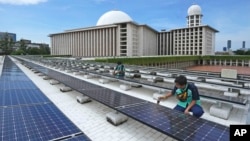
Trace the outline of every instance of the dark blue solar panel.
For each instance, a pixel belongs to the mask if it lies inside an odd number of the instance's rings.
[[[48,70],[48,71],[47,75],[54,79],[55,79],[66,85],[71,87],[75,89],[75,90],[88,89],[98,89],[103,88],[97,85],[93,84],[92,84],[83,80],[78,79],[74,77],[66,75],[62,73],[52,70]]]
[[[32,89],[37,88],[35,84],[31,81],[0,81],[0,89],[6,89],[4,90],[9,89]]]
[[[0,99],[0,106],[15,106],[19,105],[36,104],[50,102],[50,100],[38,89],[9,89],[5,90],[1,90]]]
[[[63,140],[64,141],[91,141],[87,136],[83,134],[84,135],[79,135],[74,137]]]
[[[42,70],[46,70],[47,75],[54,79],[55,79],[68,86],[102,103],[108,106],[113,108],[121,106],[124,106],[132,104],[132,105],[135,104],[146,102],[145,100],[139,99],[131,96],[125,95],[121,93],[92,84],[83,80],[78,79],[74,77],[70,76],[64,74],[53,70],[47,69],[47,70],[38,65],[29,63],[29,65],[31,65],[40,71]]]
[[[102,88],[102,87],[92,84],[83,80],[78,79],[74,77],[66,75],[60,72],[49,69],[46,68],[32,63],[27,63],[30,65],[35,69],[39,71],[56,80],[57,80],[62,83],[70,87],[71,87],[76,90],[89,89],[97,89]]]
[[[118,109],[120,111],[131,117],[156,129],[157,130],[162,132],[179,140],[206,141],[216,140],[219,141],[228,141],[229,139],[229,127],[228,127],[212,122],[200,118],[196,118],[192,116],[183,114],[183,113],[158,105],[151,103],[146,103],[148,104],[144,104],[132,107]]]
[[[29,81],[29,78],[27,76],[23,75],[12,75],[2,74],[2,78],[1,76],[0,80],[9,81]]]
[[[225,141],[229,140],[229,127],[224,126],[216,123],[199,118],[196,118],[192,116],[183,114],[183,113],[161,106],[151,103],[126,95],[120,93],[109,89],[102,88],[90,89],[89,87],[86,89],[81,89],[82,87],[80,86],[87,82],[85,82],[72,77],[65,76],[64,74],[60,74],[60,78],[61,82],[67,84],[71,87],[96,100],[110,107],[115,108],[119,111],[153,128],[178,140],[206,141],[217,140],[225,140]],[[48,69],[46,73],[55,79],[59,76],[59,73]],[[45,71],[45,69],[41,69],[41,71]]]
[[[104,88],[100,89],[88,90],[80,90],[80,92],[102,103],[110,107],[116,108],[115,107],[137,104],[146,102],[145,100],[139,99],[125,94],[119,93],[121,92],[116,92],[116,91]]]
[[[1,125],[0,132],[1,140],[6,141],[41,141],[54,139],[79,133],[81,132],[70,120],[66,118],[64,114],[57,109],[57,107],[52,104],[43,104],[41,105],[24,106],[16,107],[0,108],[0,117]]]
[[[50,101],[30,80],[7,56],[5,60],[2,74],[0,78],[0,131],[0,140],[7,141],[33,141],[56,140],[62,140],[66,138],[73,138],[85,141],[89,141],[90,139],[82,133],[80,129],[78,128],[53,104]]]

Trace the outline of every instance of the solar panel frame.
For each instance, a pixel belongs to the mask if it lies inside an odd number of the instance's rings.
[[[176,139],[185,141],[187,140],[198,141],[225,140],[225,141],[229,140],[229,127],[225,126],[209,121],[189,115],[185,115],[184,113],[174,110],[168,108],[163,106],[148,102],[148,103],[143,104],[134,106],[135,107],[127,107],[118,109],[120,112],[155,129]]]
[[[80,135],[74,136],[69,138],[63,139],[61,140],[66,141],[91,141],[91,139],[84,134],[82,134]],[[55,141],[56,141],[56,140],[55,139]]]
[[[37,88],[35,84],[31,81],[0,81],[0,89],[6,89],[4,90],[9,89],[35,89]]]
[[[46,103],[51,102],[39,89],[9,89],[5,90],[2,90],[2,93],[0,95],[1,100],[0,107],[3,106],[16,106],[36,104]]]
[[[125,94],[120,94],[108,89],[80,89],[82,90],[77,89],[81,92],[110,107],[115,108],[122,113],[123,113],[134,119],[139,121],[157,130],[174,138],[178,140],[192,140],[196,141],[205,140],[229,140],[229,127],[224,126],[216,123],[199,118],[196,118],[192,116],[183,114],[182,112],[176,111],[153,103],[147,102],[135,102],[134,106],[133,103],[126,103],[126,105],[133,105],[131,106],[124,106],[124,103],[119,103],[110,102],[110,100],[117,101],[121,100],[121,95]],[[68,82],[66,78],[63,82]],[[79,88],[76,85],[75,89]],[[74,77],[70,78],[71,79]]]
[[[46,104],[27,106],[16,107],[0,108],[0,121],[2,121],[1,129],[0,127],[1,140],[9,140],[13,141],[24,140],[32,140],[36,141],[49,140],[65,136],[81,133],[81,131],[54,105],[51,103]]]
[[[131,105],[135,105],[147,102],[147,101],[134,97],[112,90],[105,88],[101,88],[103,89],[84,90],[80,90],[78,91],[82,93],[87,96],[88,96],[97,101],[109,107],[114,108],[122,107]]]
[[[0,140],[6,140],[17,141],[22,140],[39,141],[48,140],[59,139],[67,137],[68,139],[73,138],[89,141],[90,139],[76,126],[48,99],[14,63],[7,56],[5,59],[2,76],[0,78],[0,97],[1,101],[0,110],[0,119],[1,123],[0,134]],[[25,80],[20,81],[23,77]],[[19,75],[22,78],[18,78]],[[79,135],[79,137],[75,137]]]
[[[122,94],[122,93],[112,90],[96,85],[90,83],[83,80],[78,79],[74,77],[66,75],[62,73],[49,69],[46,70],[48,76],[59,81],[60,82],[70,87],[75,90],[80,92],[101,103],[112,108],[123,106],[138,104],[146,102],[147,101],[138,98]],[[36,69],[42,68],[40,67],[42,66],[37,66],[36,64],[30,64],[34,67],[35,65]]]
[[[150,82],[146,79],[133,78],[129,78],[125,77],[125,78],[121,80],[128,81],[134,83],[142,84],[145,85],[155,87],[157,87],[161,89],[171,89],[174,87],[169,84],[170,83],[165,82],[161,82],[153,83],[155,82]],[[200,97],[201,96],[208,98],[211,98],[222,101],[229,102],[241,105],[245,105],[247,104],[247,100],[243,98],[235,97],[236,98],[232,97],[227,97],[223,95],[212,95],[209,93],[200,93]],[[113,78],[117,79],[117,78],[109,73],[102,73],[102,75]],[[90,73],[98,74],[100,73],[92,72]]]

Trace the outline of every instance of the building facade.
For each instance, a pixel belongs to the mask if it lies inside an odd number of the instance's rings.
[[[2,38],[6,38],[6,37],[10,39],[14,42],[16,42],[16,34],[15,33],[1,32],[0,33],[0,40],[4,39]]]
[[[51,39],[52,50],[51,51],[53,55],[68,55],[90,57],[95,57],[100,56],[98,57],[119,56],[146,56],[154,54],[157,54],[157,50],[156,45],[157,41],[157,31],[150,28],[145,25],[138,25],[132,22],[126,22],[122,23],[111,25],[98,26],[94,28],[91,27],[82,29],[70,30],[66,31],[63,33],[54,34],[50,35]]]
[[[201,9],[198,5],[192,5],[188,10],[187,23],[187,27],[183,28],[175,29],[168,31],[161,31],[159,32],[152,28],[146,25],[141,25],[134,22],[126,13],[119,11],[110,11],[101,16],[97,22],[96,26],[70,30],[64,31],[66,32],[50,34],[51,42],[51,55],[68,55],[86,57],[101,57],[124,56],[141,56],[164,55],[214,55],[215,45],[215,34],[217,30],[207,25],[202,25],[201,22],[202,18]]]

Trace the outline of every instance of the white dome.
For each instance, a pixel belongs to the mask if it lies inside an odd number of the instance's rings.
[[[199,5],[193,5],[189,7],[188,10],[188,16],[193,15],[202,15],[201,8]]]
[[[105,25],[116,23],[126,22],[133,21],[131,17],[125,13],[121,11],[113,10],[108,12],[107,12],[102,15],[99,19],[96,25],[96,26]]]

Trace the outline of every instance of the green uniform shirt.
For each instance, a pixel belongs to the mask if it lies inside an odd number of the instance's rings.
[[[125,74],[125,69],[123,64],[119,64],[121,65],[117,65],[115,69],[116,71],[120,71],[120,73],[117,73],[116,76],[124,76]]]
[[[187,98],[184,100],[180,100],[180,98],[177,104],[182,107],[185,108],[193,101],[191,100],[196,100],[196,104],[201,105],[199,94],[199,93],[195,85],[193,84],[188,83],[185,89],[184,90],[180,89],[179,90],[176,86],[172,91],[172,95],[174,95],[178,97],[179,94],[182,94],[186,92],[187,94]]]

